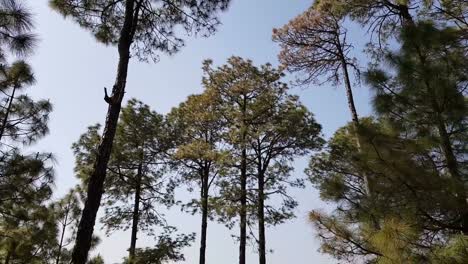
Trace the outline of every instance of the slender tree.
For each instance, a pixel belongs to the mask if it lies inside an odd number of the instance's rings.
[[[164,217],[157,206],[161,204],[169,206],[174,203],[173,191],[176,183],[164,173],[165,169],[163,157],[169,147],[166,137],[166,131],[162,116],[150,110],[149,106],[132,98],[123,109],[118,125],[112,154],[108,166],[108,175],[105,185],[107,191],[104,198],[105,202],[105,214],[101,220],[105,225],[108,233],[117,230],[131,228],[131,235],[129,251],[129,261],[135,258],[137,235],[139,231],[146,231],[152,233],[155,226],[166,225]],[[81,136],[79,140],[73,147],[77,160],[76,172],[85,184],[89,180],[87,172],[92,166],[95,156],[95,152],[99,143],[99,125],[89,127],[87,133]]]
[[[273,34],[273,39],[280,43],[282,50],[279,56],[280,60],[284,66],[292,72],[303,72],[303,77],[299,79],[301,84],[328,82],[335,84],[344,83],[348,107],[356,132],[356,139],[359,145],[361,140],[359,136],[359,119],[353,95],[351,78],[349,70],[353,68],[358,75],[359,72],[356,59],[349,55],[352,46],[347,39],[347,30],[343,25],[344,19],[343,12],[330,7],[326,8],[319,8],[313,6],[280,29],[274,29]],[[371,196],[371,185],[369,177],[364,175],[367,187],[367,193]]]
[[[318,229],[324,251],[352,263],[358,259],[380,263],[397,263],[414,262],[441,263],[443,257],[454,261],[463,259],[464,253],[459,247],[466,241],[466,190],[462,179],[466,179],[466,71],[464,47],[459,40],[460,31],[452,27],[439,29],[430,23],[416,23],[405,28],[399,38],[402,42],[402,48],[385,56],[389,71],[379,67],[373,68],[365,74],[366,80],[375,93],[374,104],[379,120],[367,120],[362,128],[362,140],[361,151],[357,152],[356,142],[352,142],[352,125],[339,129],[330,142],[328,152],[313,156],[308,172],[314,184],[319,187],[323,199],[336,202],[338,209],[330,215],[314,211],[311,215],[311,219]],[[372,207],[362,206],[368,204],[362,179],[363,174],[371,175],[375,181]],[[368,228],[367,220],[376,217],[381,224],[379,229]]]
[[[299,84],[321,83],[330,81],[335,84],[344,83],[348,102],[348,106],[353,122],[358,125],[359,121],[353,97],[350,74],[349,73],[349,68],[357,70],[356,60],[349,55],[352,47],[348,42],[346,29],[342,25],[343,21],[343,17],[332,12],[320,12],[312,7],[291,21],[281,29],[275,29],[273,33],[273,39],[277,42],[279,42],[282,49],[279,57],[282,64],[291,72],[299,72],[303,73],[299,79]]]
[[[236,57],[231,57],[227,64],[213,69],[211,61],[206,61],[204,67],[205,74],[204,83],[214,100],[218,102],[224,122],[225,129],[223,142],[229,145],[228,149],[231,154],[230,160],[224,166],[233,166],[231,170],[226,168],[218,185],[222,187],[217,210],[223,219],[230,225],[235,212],[239,216],[240,232],[240,263],[245,262],[245,246],[248,235],[246,228],[256,222],[259,233],[257,237],[260,263],[266,263],[266,249],[265,226],[269,224],[274,225],[281,223],[295,215],[291,212],[298,203],[287,194],[287,186],[301,186],[301,182],[290,178],[291,169],[289,163],[293,158],[319,146],[321,141],[318,135],[320,131],[320,125],[316,124],[311,114],[299,103],[297,98],[287,94],[287,85],[281,82],[282,72],[267,64],[256,68],[251,61]],[[274,193],[282,196],[284,203],[278,207],[266,202]]]
[[[201,224],[200,247],[199,263],[202,264],[206,263],[206,243],[209,213],[212,211],[210,201],[210,191],[216,183],[216,180],[222,172],[224,160],[226,159],[226,154],[220,147],[223,141],[223,133],[225,129],[218,103],[215,96],[208,94],[214,91],[205,91],[203,94],[190,96],[187,100],[171,111],[168,116],[169,123],[177,142],[176,147],[172,156],[175,162],[175,168],[181,175],[184,182],[190,183],[195,182],[199,187],[200,196],[198,200],[194,200],[187,204],[187,208],[193,209],[192,214],[199,210],[201,211]]]
[[[280,92],[274,92],[261,104],[262,108],[258,110],[269,113],[259,122],[252,125],[250,147],[252,151],[252,157],[257,185],[255,205],[257,209],[258,233],[259,263],[266,264],[266,235],[265,228],[267,224],[272,225],[280,224],[294,216],[292,211],[298,203],[287,193],[287,187],[303,187],[302,179],[293,179],[290,174],[292,170],[290,163],[298,156],[302,156],[312,150],[316,150],[322,145],[322,140],[319,136],[321,127],[315,121],[311,113],[299,102],[297,97],[284,94]],[[283,205],[278,209],[267,201],[275,195],[279,195],[283,201]],[[270,91],[281,91],[281,89],[270,88]],[[277,85],[282,83],[272,83],[273,88]]]
[[[227,135],[227,140],[232,147],[231,152],[233,153],[236,170],[233,171],[234,175],[232,184],[225,184],[226,187],[224,196],[230,196],[229,200],[233,200],[235,212],[239,217],[239,264],[245,264],[246,258],[246,254],[248,211],[248,188],[250,176],[248,169],[249,164],[247,151],[249,127],[251,123],[264,117],[248,111],[254,107],[256,97],[259,96],[261,89],[265,90],[269,88],[263,81],[267,79],[264,75],[268,75],[269,66],[265,66],[260,70],[253,66],[252,62],[238,57],[231,57],[226,65],[214,69],[210,60],[205,61],[203,67],[205,74],[203,82],[207,89],[214,89],[213,94],[219,96],[219,100],[222,105],[221,111],[228,122],[227,126],[231,128]]]
[[[182,40],[176,37],[175,26],[180,25],[188,32],[198,32],[202,31],[208,34],[213,32],[217,24],[216,14],[219,9],[226,9],[229,1],[225,0],[209,1],[204,0],[190,1],[170,1],[128,0],[124,1],[112,0],[95,1],[91,2],[82,0],[51,0],[51,4],[54,9],[66,16],[70,16],[81,26],[90,30],[100,42],[117,46],[119,55],[116,80],[110,96],[105,93],[104,99],[109,106],[103,133],[92,172],[89,178],[89,182],[86,201],[77,235],[77,240],[73,254],[73,264],[84,264],[87,258],[95,222],[96,214],[100,204],[106,174],[107,164],[109,160],[126,85],[128,66],[131,54],[143,60],[151,58],[156,59],[158,51],[169,53],[175,53],[182,44]]]
[[[59,237],[58,246],[55,260],[55,264],[66,263],[62,258],[64,249],[70,244],[74,233],[76,233],[76,229],[81,211],[80,201],[77,194],[77,190],[73,189],[63,197],[63,198],[53,205],[55,212],[55,218],[57,219],[59,231],[60,232]],[[68,231],[71,231],[72,235],[68,234],[68,237],[66,236]]]

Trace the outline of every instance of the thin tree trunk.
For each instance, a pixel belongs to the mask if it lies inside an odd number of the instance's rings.
[[[241,189],[240,200],[241,204],[240,213],[240,232],[239,255],[239,264],[246,264],[246,251],[247,229],[247,182],[247,161],[246,140],[247,136],[246,129],[246,104],[247,102],[245,94],[243,100],[242,113],[243,117],[242,124],[242,139],[241,146],[242,144],[241,156],[240,181]]]
[[[436,112],[435,117],[437,124],[437,128],[441,142],[440,142],[443,154],[445,158],[445,162],[447,169],[455,182],[455,189],[456,195],[458,202],[458,214],[461,219],[461,228],[464,235],[468,235],[468,206],[466,193],[465,186],[462,176],[459,171],[458,162],[455,156],[452,145],[449,135],[447,131],[446,125],[441,115],[441,111],[438,104],[436,100],[436,96],[432,89],[426,80],[426,85],[428,89],[431,94],[432,100],[432,106]],[[424,64],[424,58],[422,58]]]
[[[348,70],[348,66],[344,55],[341,47],[341,43],[338,35],[337,38],[338,44],[337,46],[340,57],[341,63],[344,79],[346,93],[348,106],[349,111],[350,111],[356,135],[356,142],[358,151],[361,152],[361,139],[359,131],[360,125],[359,119],[355,105],[354,100],[350,78]],[[371,197],[371,193],[369,179],[365,173],[364,178],[364,183],[365,191],[367,196]]]
[[[455,181],[455,190],[458,202],[458,213],[461,219],[461,227],[463,234],[468,235],[468,207],[465,184],[461,175],[460,174],[458,166],[458,162],[455,156],[450,138],[446,128],[446,124],[442,116],[442,112],[437,101],[437,96],[428,79],[424,81],[428,94],[429,92],[432,107],[435,113],[434,117],[436,122],[437,128],[441,142],[440,142],[445,161],[446,166],[450,174]],[[421,64],[426,65],[426,57],[420,51],[419,47],[417,45],[416,47]]]
[[[70,209],[67,209],[67,212],[65,216],[65,220],[64,220],[62,229],[61,236],[58,248],[57,256],[56,260],[56,264],[59,264],[61,256],[61,252],[62,250],[64,237],[66,230],[68,218],[69,211],[68,210]]]
[[[337,49],[339,53],[344,79],[346,93],[348,105],[348,108],[351,114],[353,125],[355,130],[356,144],[358,152],[361,153],[362,151],[362,140],[360,132],[360,123],[359,119],[355,105],[350,78],[348,70],[348,65],[345,59],[345,56],[342,49],[340,39],[338,34],[337,39]],[[370,181],[369,176],[364,172],[363,179],[364,183],[365,193],[370,202],[372,200],[372,193]],[[372,222],[375,229],[380,229],[380,225],[377,219],[372,215]]]
[[[360,124],[359,119],[355,105],[354,100],[348,69],[347,64],[342,56],[342,66],[345,83],[345,87],[347,98],[349,111],[350,111],[356,135],[356,142],[358,151],[361,152],[361,147],[362,143],[359,128],[360,130]],[[369,198],[372,196],[368,174],[364,174],[364,185],[366,194]]]
[[[347,97],[348,108],[351,114],[352,120],[357,129],[359,126],[359,119],[355,105],[354,100],[351,83],[349,75],[348,70],[347,64],[344,58],[344,54],[340,55],[342,56],[341,61],[345,84],[346,95]],[[340,51],[341,53],[341,48]]]
[[[264,204],[265,197],[264,192],[264,185],[265,181],[261,163],[261,159],[260,157],[258,167],[258,200],[257,210],[258,218],[258,229],[259,238],[258,236],[259,250],[259,264],[266,264],[266,248],[265,227]]]
[[[76,240],[72,255],[72,264],[84,264],[86,263],[91,245],[92,238],[97,212],[99,208],[103,190],[103,185],[105,180],[107,167],[111,152],[121,107],[121,103],[124,96],[130,55],[130,48],[138,16],[138,9],[134,10],[135,0],[126,0],[125,17],[118,44],[119,60],[118,64],[116,81],[113,87],[111,97],[106,96],[105,100],[109,105],[103,135],[97,153],[96,158],[87,189],[87,197],[78,228]]]
[[[7,251],[7,255],[6,255],[4,264],[9,264],[12,254],[12,250],[11,249]]]
[[[199,260],[199,264],[205,264],[206,258],[206,249],[207,231],[208,209],[208,193],[209,187],[208,189],[209,174],[207,170],[203,171],[202,180],[201,201],[202,217],[201,230],[200,253]]]
[[[456,193],[457,198],[459,206],[459,213],[461,220],[461,225],[462,231],[464,235],[468,235],[468,207],[465,187],[465,184],[459,172],[458,167],[458,162],[454,154],[450,139],[446,130],[445,124],[439,116],[438,119],[438,126],[439,134],[441,138],[441,142],[443,151],[445,157],[446,163],[447,168],[450,173],[455,181]]]
[[[0,142],[3,137],[4,132],[8,121],[8,119],[11,109],[17,87],[15,86],[14,85],[13,90],[11,96],[9,100],[7,108],[5,114],[4,118],[2,121],[2,125],[0,128]]]
[[[137,235],[138,231],[139,217],[140,212],[139,211],[140,201],[141,191],[142,169],[142,164],[139,164],[137,174],[135,189],[134,204],[132,222],[131,239],[129,251],[129,257],[130,263],[134,262],[136,247]]]

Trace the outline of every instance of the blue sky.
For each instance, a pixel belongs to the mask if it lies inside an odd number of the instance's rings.
[[[96,42],[91,35],[72,22],[51,11],[46,0],[35,0],[26,2],[36,15],[37,30],[41,40],[37,52],[31,59],[38,83],[30,91],[35,98],[49,98],[55,107],[50,120],[51,133],[33,148],[54,153],[57,159],[56,170],[56,198],[77,183],[73,171],[74,158],[70,146],[89,125],[104,121],[107,106],[103,100],[103,87],[111,87],[115,77],[117,57],[117,49]],[[148,104],[160,113],[165,113],[185,99],[190,94],[201,92],[201,64],[204,59],[211,58],[215,64],[222,64],[232,55],[251,59],[257,64],[270,63],[277,65],[278,46],[271,41],[272,28],[281,26],[310,6],[312,0],[233,0],[230,9],[221,15],[222,24],[217,34],[209,38],[189,39],[181,52],[171,57],[163,56],[158,64],[141,63],[135,60],[131,62],[127,85],[126,99],[137,98]],[[267,247],[275,251],[267,256],[269,264],[336,263],[333,260],[317,252],[319,244],[313,229],[307,221],[307,212],[312,209],[327,208],[326,204],[321,202],[316,191],[310,186],[303,190],[295,190],[291,192],[300,202],[296,220],[267,230]],[[294,88],[293,92],[299,94],[302,100],[315,115],[327,137],[350,119],[347,107],[344,90],[339,87],[321,86],[323,87]],[[207,264],[237,263],[237,245],[230,236],[236,229],[230,231],[221,225],[209,222]],[[130,235],[126,232],[115,233],[108,238],[100,231],[103,241],[93,253],[99,252],[108,263],[118,263],[127,253]],[[168,215],[168,221],[184,232],[197,232],[199,228],[199,215],[191,216],[174,208]],[[369,98],[368,91],[363,87],[357,87],[354,92],[358,111],[363,116],[370,112],[368,104]],[[185,251],[187,263],[196,263],[198,259],[198,241]],[[295,163],[295,174],[301,178],[307,159],[303,158]],[[138,240],[138,246],[151,246],[152,238],[142,237]],[[249,248],[248,263],[257,263],[257,257],[253,248]],[[182,189],[177,192],[183,197],[190,196]],[[360,35],[352,32],[351,37]]]

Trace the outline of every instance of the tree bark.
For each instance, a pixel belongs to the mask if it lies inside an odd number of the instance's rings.
[[[11,96],[9,100],[7,108],[5,114],[4,118],[2,121],[2,125],[0,129],[0,141],[2,140],[5,129],[7,124],[10,111],[11,111],[12,103],[14,99],[15,94],[17,87],[15,86],[14,85]]]
[[[345,56],[341,47],[341,43],[337,35],[337,43],[338,43],[337,47],[341,62],[342,69],[343,73],[346,93],[348,106],[349,111],[350,111],[356,135],[356,142],[358,151],[361,152],[361,137],[359,132],[360,124],[359,119],[355,105],[354,100],[350,78],[348,70],[348,65],[345,59]],[[367,196],[371,197],[370,183],[367,175],[364,175],[364,185],[365,191]]]
[[[141,191],[142,169],[142,164],[139,164],[137,173],[137,177],[135,187],[134,206],[133,211],[132,222],[131,239],[129,251],[129,259],[130,263],[134,263],[136,248],[137,235],[138,231],[139,218],[140,210],[139,212],[140,201]]]
[[[259,238],[258,236],[259,244],[259,264],[266,264],[266,248],[265,227],[264,204],[265,197],[264,192],[264,184],[265,180],[263,170],[262,172],[261,164],[259,164],[258,177],[258,203],[257,207],[258,221],[258,229]]]
[[[96,158],[87,188],[87,197],[78,228],[76,240],[72,255],[72,264],[85,264],[87,260],[89,251],[91,246],[92,236],[96,219],[96,215],[99,208],[103,191],[103,187],[106,175],[107,166],[110,156],[119,116],[121,108],[121,103],[124,96],[130,55],[130,47],[132,42],[134,29],[137,25],[135,25],[138,15],[138,9],[134,10],[135,0],[127,0],[126,5],[124,22],[120,34],[118,45],[119,59],[115,84],[113,87],[111,97],[105,97],[105,101],[109,104],[103,135],[97,153]]]
[[[240,183],[241,187],[240,200],[241,205],[240,212],[240,227],[239,260],[239,264],[246,264],[246,251],[247,229],[247,181],[247,161],[246,140],[247,136],[246,129],[246,108],[247,100],[245,95],[243,96],[242,115],[242,127],[243,131],[241,131],[242,135],[241,142],[242,148],[241,152]]]
[[[202,217],[201,230],[200,253],[199,260],[199,264],[205,264],[206,260],[206,249],[207,231],[208,209],[208,198],[209,182],[208,184],[209,178],[209,171],[205,170],[202,175],[202,180],[201,201]]]

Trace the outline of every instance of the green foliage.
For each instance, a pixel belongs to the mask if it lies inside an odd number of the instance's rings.
[[[228,6],[230,0],[213,0],[153,1],[133,1],[135,7],[133,13],[136,22],[131,28],[133,42],[132,49],[135,56],[142,60],[149,58],[156,60],[158,52],[165,52],[172,54],[176,52],[184,45],[184,41],[178,37],[176,28],[180,26],[186,31],[208,35],[214,32],[219,22],[216,16],[217,10],[225,10]],[[50,0],[51,7],[66,17],[70,17],[83,27],[91,31],[99,42],[116,46],[121,34],[121,29],[124,22],[127,1],[105,0],[92,1],[76,0]]]
[[[55,256],[56,263],[69,263],[71,259],[71,253],[69,250],[69,246],[72,244],[76,234],[76,230],[78,226],[79,218],[81,215],[81,201],[79,195],[79,190],[77,186],[76,188],[71,190],[62,198],[56,202],[52,204],[52,206],[57,224],[57,226],[59,233],[57,237],[58,241],[57,249],[54,258]],[[98,239],[95,237],[96,244],[98,243]]]
[[[302,187],[302,181],[291,177],[292,168],[290,163],[294,158],[305,154],[320,147],[322,141],[319,136],[321,127],[315,121],[311,113],[299,102],[298,98],[287,93],[288,86],[279,80],[284,76],[282,72],[268,64],[256,68],[251,61],[236,57],[231,57],[226,64],[214,69],[211,61],[205,61],[204,66],[205,75],[203,81],[207,90],[218,102],[225,128],[223,137],[223,141],[230,155],[229,167],[217,183],[220,188],[220,195],[211,200],[215,205],[216,213],[220,216],[220,220],[229,227],[233,226],[239,213],[243,208],[239,202],[242,186],[239,171],[242,161],[242,149],[245,148],[247,153],[247,189],[252,190],[247,193],[248,201],[247,209],[249,217],[249,225],[259,221],[258,207],[265,212],[265,216],[261,216],[263,225],[274,225],[282,223],[294,216],[293,211],[298,204],[287,192],[288,187]],[[266,203],[277,194],[283,202],[279,205],[273,202]],[[260,189],[254,185],[262,181]]]
[[[225,131],[225,127],[216,97],[209,91],[205,91],[203,94],[190,96],[176,108],[173,108],[167,117],[168,122],[175,144],[171,154],[172,166],[182,178],[183,181],[189,185],[192,191],[193,182],[198,185],[200,189],[200,199],[194,199],[185,205],[184,208],[194,213],[204,208],[202,204],[203,199],[208,199],[210,190],[220,175],[225,173],[226,165],[230,161],[229,154],[220,146],[223,142],[223,134]],[[211,204],[208,203],[206,210],[211,211]]]
[[[185,248],[191,245],[191,244],[195,239],[195,234],[183,235],[178,235],[174,238],[171,237],[171,233],[175,231],[173,228],[170,228],[165,230],[162,234],[157,237],[157,241],[156,245],[152,248],[148,247],[144,248],[137,248],[136,253],[135,259],[131,262],[125,257],[123,264],[160,264],[171,263],[185,260],[185,258],[181,251]]]
[[[314,185],[318,188],[323,199],[337,204],[337,210],[329,214],[311,213],[311,220],[319,231],[323,251],[352,263],[358,259],[379,263],[438,263],[432,252],[437,249],[444,253],[444,245],[455,239],[460,232],[466,232],[466,188],[462,185],[466,178],[466,92],[466,60],[463,45],[459,40],[459,31],[453,28],[439,29],[430,23],[418,23],[404,29],[399,39],[402,45],[399,51],[389,53],[385,60],[391,68],[372,68],[365,74],[366,80],[375,93],[374,105],[378,118],[361,119],[357,132],[355,126],[350,124],[338,130],[330,140],[326,151],[313,156],[306,172]],[[373,193],[367,195],[365,177]],[[358,147],[354,136],[356,131],[361,139]],[[454,245],[454,256],[461,254]]]
[[[15,55],[23,56],[31,54],[35,47],[37,40],[36,36],[32,32],[34,26],[31,12],[24,4],[22,0],[2,0],[0,3],[0,26],[0,61],[4,62],[9,52]]]
[[[0,111],[0,139],[2,143],[9,142],[19,142],[25,144],[31,143],[48,133],[47,123],[49,114],[52,110],[52,104],[47,100],[40,100],[36,102],[27,95],[23,90],[27,87],[35,83],[35,79],[31,68],[25,61],[16,61],[11,66],[3,65],[0,71],[0,90],[2,91],[1,102],[4,104]]]
[[[468,258],[468,240],[467,236],[463,235],[455,235],[445,246],[441,246],[437,248],[431,257],[431,263],[435,263],[446,264],[450,263],[455,264],[461,264],[465,262]]]
[[[122,229],[127,230],[132,224],[134,197],[139,188],[140,212],[140,221],[139,229],[152,233],[154,225],[164,225],[165,221],[161,213],[155,205],[163,204],[169,206],[175,203],[173,196],[173,191],[176,184],[174,180],[165,174],[165,158],[166,152],[170,145],[162,116],[150,110],[149,106],[132,98],[122,111],[117,130],[113,149],[108,167],[108,176],[105,183],[106,187],[105,200],[105,213],[102,219],[108,232]],[[73,146],[76,159],[75,171],[85,187],[94,162],[96,150],[100,139],[99,133],[100,125],[95,125],[90,127]]]
[[[103,258],[99,255],[98,255],[94,257],[87,262],[87,264],[104,264],[104,262]]]

